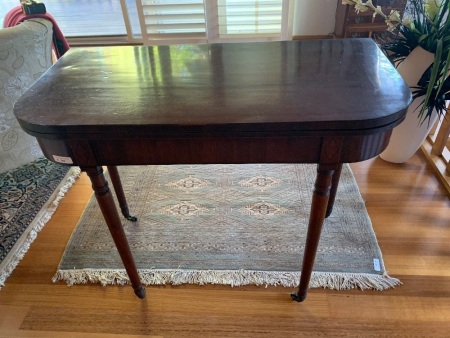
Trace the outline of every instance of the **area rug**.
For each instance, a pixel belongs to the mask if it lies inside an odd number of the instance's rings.
[[[10,171],[0,174],[0,289],[15,268],[26,253],[39,232],[50,219],[56,209],[59,202],[78,176],[80,172],[78,168],[72,168],[53,163],[44,158]]]
[[[234,286],[249,285],[279,285],[291,287],[298,285],[307,229],[311,195],[316,173],[316,165],[292,164],[247,164],[243,165],[197,165],[118,167],[132,215],[137,216],[138,222],[123,221],[125,231],[143,283],[148,285],[175,284],[222,284]],[[325,287],[335,289],[349,289],[354,288],[383,290],[397,285],[400,281],[387,275],[372,226],[349,166],[345,164],[333,213],[325,222],[318,250],[310,287]],[[125,284],[129,281],[95,199],[92,198],[72,235],[53,281],[63,280],[69,285],[84,283]]]

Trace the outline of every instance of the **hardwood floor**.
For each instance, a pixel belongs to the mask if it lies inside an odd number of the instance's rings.
[[[389,274],[401,279],[404,285],[384,292],[354,290],[350,291],[339,291],[312,289],[304,303],[291,302],[289,295],[291,289],[279,287],[242,287],[210,286],[147,287],[147,298],[141,301],[135,297],[130,286],[122,287],[102,287],[98,285],[85,285],[69,287],[62,283],[53,284],[51,280],[68,240],[91,194],[90,181],[83,175],[68,193],[51,220],[41,232],[20,264],[7,281],[6,285],[0,292],[0,337],[114,337],[118,336],[183,337],[311,337],[324,336],[449,337],[450,317],[450,200],[433,175],[432,169],[426,164],[422,154],[418,153],[408,163],[401,165],[388,164],[379,158],[351,165],[374,226]]]

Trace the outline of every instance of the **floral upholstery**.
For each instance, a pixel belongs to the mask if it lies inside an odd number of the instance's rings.
[[[13,105],[29,86],[42,75],[52,65],[52,25],[50,21],[43,19],[32,19],[13,27],[0,29],[0,173],[19,167],[35,160],[43,155],[35,138],[25,133],[21,128],[13,113]]]

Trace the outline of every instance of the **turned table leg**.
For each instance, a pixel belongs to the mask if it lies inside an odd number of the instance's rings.
[[[146,293],[139,276],[137,270],[125,233],[123,229],[119,214],[115,205],[112,194],[108,186],[108,184],[103,174],[103,169],[100,167],[81,167],[81,170],[85,171],[91,180],[93,189],[104,218],[114,241],[131,282],[133,288],[136,295],[140,298],[144,298]]]
[[[315,258],[320,236],[328,205],[330,195],[330,191],[333,174],[336,168],[336,165],[322,165],[318,164],[317,173],[313,194],[306,242],[298,292],[291,294],[292,299],[301,302],[306,298]]]
[[[332,179],[330,194],[329,201],[328,199],[328,204],[326,214],[326,218],[330,216],[332,212],[336,195],[338,187],[342,169],[342,164],[343,163],[339,164],[337,169],[334,172]]]
[[[123,189],[119,174],[116,166],[107,166],[114,189],[116,195],[118,200],[121,211],[124,217],[128,220],[134,222],[138,221],[136,217],[130,215],[128,206],[125,195]]]

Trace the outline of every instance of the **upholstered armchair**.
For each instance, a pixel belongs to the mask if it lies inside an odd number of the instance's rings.
[[[0,173],[13,169],[33,161],[43,156],[35,138],[23,132],[13,113],[13,106],[16,101],[52,64],[52,44],[53,26],[49,20],[36,18],[26,21],[14,27],[0,29]]]

